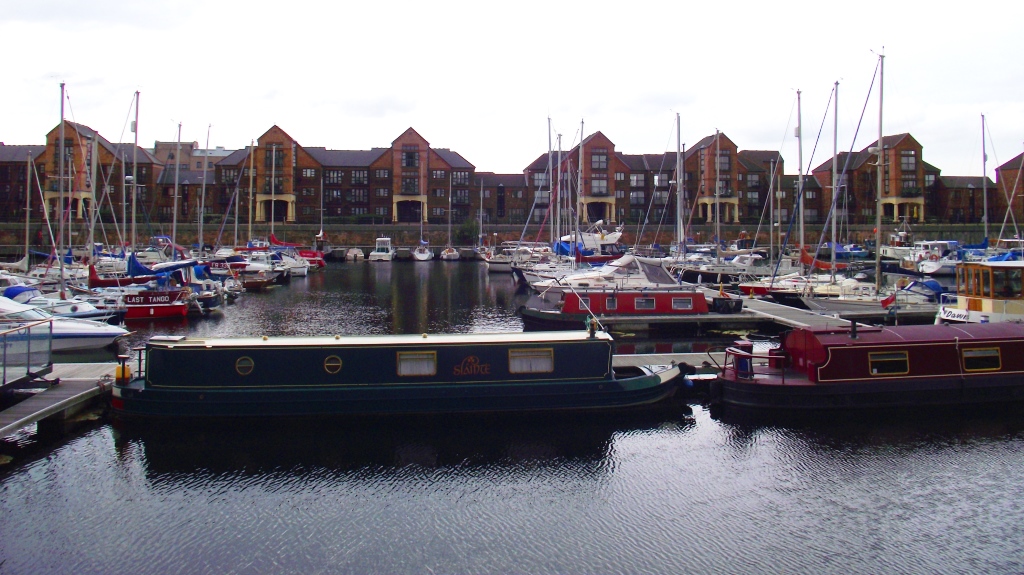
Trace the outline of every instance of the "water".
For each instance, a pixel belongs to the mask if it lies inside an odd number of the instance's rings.
[[[941,418],[893,417],[799,426],[755,425],[713,419],[701,405],[690,414],[675,410],[628,416],[488,417],[336,420],[174,428],[118,428],[101,419],[56,443],[22,437],[15,461],[0,467],[0,573],[781,573],[1015,573],[1024,571],[1024,416],[958,414]],[[344,265],[265,295],[244,298],[218,320],[199,322],[197,333],[278,334],[449,331],[500,331],[516,324],[517,292],[505,276],[488,276],[472,264],[397,264],[392,266]]]

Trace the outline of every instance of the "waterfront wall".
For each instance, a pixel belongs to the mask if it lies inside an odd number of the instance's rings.
[[[340,247],[372,247],[377,236],[388,236],[397,247],[417,245],[420,237],[420,226],[411,224],[389,224],[361,225],[349,224],[345,225],[325,225],[323,231],[332,245]],[[912,231],[916,239],[954,239],[968,243],[978,243],[984,238],[984,229],[982,224],[935,224],[913,226]],[[484,225],[487,243],[520,240],[549,242],[548,227],[512,225],[492,226]],[[625,245],[646,245],[657,243],[667,247],[673,242],[674,230],[670,228],[658,231],[649,229],[640,234],[636,229],[626,227],[621,242]],[[24,225],[0,224],[0,255],[19,255],[24,250]],[[279,224],[273,233],[281,240],[309,245],[320,230],[318,225]],[[742,233],[751,238],[756,232],[759,244],[768,244],[767,231],[758,232],[756,227],[745,225],[720,225],[722,236],[727,240],[737,239]],[[433,246],[444,246],[448,241],[448,227],[439,225],[425,225],[422,236]],[[220,245],[232,245],[234,240],[233,226],[226,226],[217,242],[218,226],[204,228],[205,243]],[[846,240],[859,243],[874,237],[873,226],[849,226],[844,236]],[[151,235],[171,235],[171,224],[155,224],[138,230],[139,243],[147,243]],[[197,243],[197,230],[195,224],[178,225],[176,241],[185,246]],[[30,229],[30,243],[37,249],[49,251],[48,233],[42,234],[44,241],[39,241],[41,229],[38,224],[34,224]],[[690,236],[701,242],[710,241],[716,231],[712,224],[692,227]],[[806,243],[818,242],[821,233],[819,226],[805,225]],[[88,239],[85,229],[73,229],[72,236],[76,245],[84,245]],[[253,236],[266,238],[270,232],[269,226],[262,224],[253,228]],[[116,236],[108,233],[106,239],[98,232],[95,236],[97,242],[117,244]],[[239,241],[243,243],[248,239],[247,226],[239,226]],[[886,243],[895,226],[882,229],[882,242]],[[475,245],[472,241],[457,241],[453,229],[453,244],[460,246]],[[999,227],[992,225],[989,232],[992,239],[999,235]],[[789,244],[796,244],[798,232],[794,226]],[[1011,229],[1004,232],[1004,236],[1013,237]]]

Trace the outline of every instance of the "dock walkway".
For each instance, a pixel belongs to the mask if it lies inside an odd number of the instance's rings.
[[[71,416],[87,406],[94,398],[109,393],[113,385],[116,363],[77,363],[75,364],[54,364],[49,379],[54,380],[59,379],[59,384],[50,387],[0,412],[0,438],[16,432],[26,426],[54,417],[61,419]]]

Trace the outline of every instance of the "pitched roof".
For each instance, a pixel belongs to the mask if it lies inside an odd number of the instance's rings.
[[[477,172],[476,175],[482,182],[485,187],[496,187],[500,185],[507,187],[527,187],[527,183],[524,174],[497,174],[490,172]]]
[[[796,189],[799,176],[797,175],[783,175],[781,178],[781,185],[783,189]],[[817,181],[812,177],[806,174],[804,176],[804,190],[820,190],[821,188]]]
[[[202,170],[177,170],[177,181],[179,185],[190,185],[201,184],[205,175],[209,173]],[[157,183],[160,185],[173,185],[175,181],[175,174],[176,170],[172,167],[162,170]],[[213,174],[209,174],[209,176],[206,180],[208,185],[212,185],[214,182]]]
[[[308,153],[324,167],[367,167],[380,158],[390,148],[374,148],[370,150],[328,150],[322,147],[302,147]]]
[[[454,169],[474,169],[475,167],[458,153],[446,148],[430,148],[436,153],[447,163]]]
[[[951,189],[967,189],[972,187],[981,190],[986,186],[993,189],[996,187],[994,182],[990,178],[986,177],[984,179],[980,176],[940,176],[939,181],[944,188]]]
[[[738,152],[738,156],[741,161],[745,159],[750,162],[755,163],[766,170],[769,169],[772,161],[779,162],[784,161],[781,155],[778,151],[768,150],[742,150]]]
[[[236,166],[240,164],[248,159],[248,148],[238,150],[234,151],[229,155],[221,159],[216,162],[217,165]]]
[[[997,168],[998,171],[1016,169],[1021,169],[1022,161],[1024,158],[1024,153],[1022,153]]]
[[[46,150],[46,145],[6,145],[0,144],[0,162],[24,162],[30,153],[33,161]]]
[[[644,155],[616,153],[617,157],[626,165],[629,170],[634,171],[647,171]]]
[[[908,132],[894,135],[883,136],[883,148],[891,148],[897,145],[904,139],[910,135]],[[860,151],[867,153],[870,148],[877,146],[877,139]]]
[[[858,169],[870,160],[873,160],[877,155],[863,150],[859,152],[840,152],[836,159],[837,166],[840,173],[844,171],[849,172]],[[811,170],[811,173],[830,172],[832,165],[832,158],[830,157],[817,167]]]

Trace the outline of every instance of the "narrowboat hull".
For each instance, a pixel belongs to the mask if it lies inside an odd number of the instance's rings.
[[[673,366],[628,377],[616,377],[611,366],[611,338],[605,334],[559,334],[474,334],[470,335],[285,338],[213,340],[150,341],[146,347],[144,376],[114,384],[112,412],[121,419],[156,418],[191,418],[415,414],[620,409],[655,404],[673,395],[680,368]]]
[[[858,327],[853,324],[849,327],[797,328],[784,336],[781,347],[766,354],[753,354],[750,346],[740,342],[727,350],[721,374],[709,385],[710,404],[769,415],[792,414],[820,414],[871,409],[990,406],[1024,403],[1024,324],[905,325],[889,327]]]

